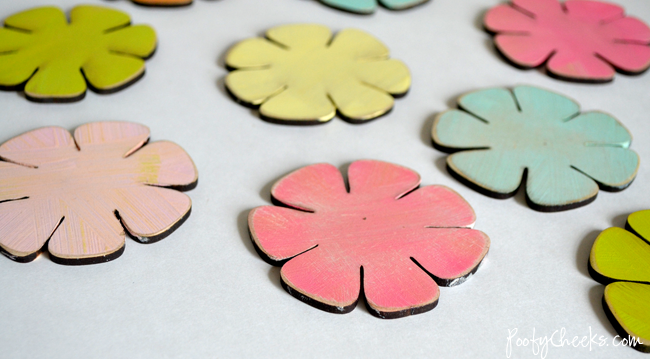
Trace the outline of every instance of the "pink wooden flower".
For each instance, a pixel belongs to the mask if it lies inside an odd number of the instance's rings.
[[[420,183],[420,175],[409,169],[381,161],[363,160],[352,163],[348,169],[349,193],[341,173],[334,166],[327,164],[316,164],[299,169],[278,181],[271,190],[274,199],[292,208],[273,206],[258,207],[249,213],[249,227],[253,241],[260,255],[271,264],[282,265],[281,280],[285,289],[295,297],[323,310],[336,313],[347,313],[354,309],[360,295],[364,294],[371,313],[382,318],[395,318],[424,312],[436,307],[439,295],[438,284],[448,286],[460,284],[477,269],[489,248],[489,238],[482,232],[471,229],[475,221],[475,215],[469,204],[455,192],[444,186],[428,186],[415,190]]]
[[[87,264],[109,261],[122,255],[125,243],[125,228],[134,238],[144,243],[161,239],[179,226],[190,215],[191,199],[177,190],[191,189],[197,182],[197,171],[192,161],[183,149],[174,143],[163,141],[145,145],[149,138],[149,128],[138,124],[122,122],[97,122],[83,125],[77,128],[73,138],[67,130],[59,127],[44,127],[13,138],[0,146],[0,194],[0,251],[11,259],[22,262],[28,262],[36,258],[40,251],[47,249],[53,261],[63,264]]]
[[[497,33],[495,40],[496,46],[502,54],[516,65],[527,68],[540,66],[545,63],[550,74],[560,78],[579,81],[596,82],[612,81],[615,73],[614,68],[624,73],[635,74],[641,73],[650,67],[650,28],[639,19],[625,16],[623,8],[616,5],[597,1],[571,0],[561,3],[557,0],[512,0],[512,4],[495,6],[485,15],[484,24],[488,30]]]

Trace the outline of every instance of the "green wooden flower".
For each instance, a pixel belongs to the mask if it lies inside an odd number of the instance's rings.
[[[650,210],[632,213],[628,218],[626,227],[627,231],[620,228],[610,228],[602,232],[596,240],[592,249],[590,257],[590,272],[593,278],[607,286],[604,293],[603,306],[608,317],[622,338],[628,341],[635,349],[645,352],[650,352],[650,242]]]
[[[5,27],[0,29],[0,87],[19,89],[24,85],[25,96],[31,100],[41,102],[72,102],[83,98],[87,88],[86,82],[95,91],[101,93],[111,93],[129,86],[144,75],[145,67],[144,59],[152,55],[156,46],[156,35],[151,27],[143,25],[131,26],[128,14],[117,10],[96,6],[78,6],[72,9],[69,24],[64,13],[59,8],[46,6],[28,10],[12,15],[5,20]]]
[[[459,99],[460,110],[445,111],[436,118],[432,132],[434,144],[437,148],[450,152],[462,151],[451,155],[447,159],[448,170],[458,179],[481,193],[497,198],[512,197],[525,181],[527,199],[531,208],[542,211],[556,211],[574,208],[590,203],[597,195],[599,187],[604,190],[619,191],[630,185],[637,173],[639,162],[637,154],[627,148],[631,145],[631,135],[615,118],[602,112],[591,112],[581,113],[577,103],[561,95],[535,87],[521,86],[511,90],[495,88],[468,93]]]

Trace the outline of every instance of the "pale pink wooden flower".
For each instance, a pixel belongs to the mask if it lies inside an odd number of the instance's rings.
[[[295,297],[318,308],[335,313],[347,313],[354,309],[360,295],[364,294],[371,313],[382,318],[394,318],[425,312],[435,307],[439,297],[438,285],[451,286],[460,284],[477,269],[489,248],[489,238],[482,232],[471,229],[475,221],[475,215],[469,204],[455,192],[444,186],[428,186],[415,190],[421,181],[419,175],[410,169],[381,161],[363,160],[352,163],[348,168],[349,193],[340,171],[330,164],[316,164],[299,169],[278,181],[272,189],[273,199],[291,207],[269,206],[258,207],[249,213],[249,227],[254,244],[261,256],[269,263],[282,266],[281,279],[284,288]]]
[[[44,127],[16,137],[0,145],[0,186],[0,251],[11,259],[21,262],[29,262],[36,258],[41,251],[47,249],[53,261],[63,264],[88,264],[108,261],[121,256],[125,245],[125,227],[131,236],[143,243],[157,241],[173,231],[188,217],[191,209],[191,198],[176,190],[192,189],[196,184],[198,176],[195,166],[184,150],[174,143],[163,141],[145,145],[149,138],[149,129],[142,125],[123,122],[96,122],[77,127],[73,138],[67,130],[59,127]]]
[[[485,15],[484,24],[488,30],[497,33],[495,40],[496,46],[502,54],[516,65],[527,68],[542,66],[545,62],[550,75],[561,78],[578,81],[599,82],[611,81],[615,74],[615,68],[624,73],[637,74],[647,70],[650,66],[650,28],[639,19],[625,16],[624,9],[616,5],[599,1],[571,0],[561,3],[557,0],[512,0],[511,4],[495,6]]]

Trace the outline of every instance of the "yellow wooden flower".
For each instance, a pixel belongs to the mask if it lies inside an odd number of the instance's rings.
[[[325,26],[310,24],[277,26],[269,30],[266,38],[251,38],[238,43],[227,53],[226,66],[236,70],[228,75],[225,80],[228,91],[239,101],[247,105],[258,107],[262,117],[275,122],[302,124],[326,122],[333,118],[338,110],[342,117],[353,122],[362,122],[376,118],[388,112],[393,106],[393,96],[404,95],[409,89],[411,80],[408,68],[399,60],[389,59],[389,50],[373,36],[357,29],[345,29],[332,38],[332,32]]]
[[[64,13],[59,8],[46,6],[28,10],[12,15],[5,20],[5,27],[0,29],[0,86],[17,89],[24,87],[26,97],[31,100],[41,102],[71,102],[84,98],[88,83],[92,89],[100,93],[110,93],[122,89],[136,81],[144,75],[145,67],[144,59],[152,55],[156,46],[156,35],[151,27],[143,25],[131,26],[128,14],[117,10],[96,6],[78,6],[72,9],[69,24]]]
[[[596,240],[592,249],[590,257],[590,272],[593,278],[607,286],[604,293],[603,304],[606,313],[611,322],[626,344],[642,352],[650,352],[650,209],[633,213],[628,217],[626,230],[614,227],[603,231]]]

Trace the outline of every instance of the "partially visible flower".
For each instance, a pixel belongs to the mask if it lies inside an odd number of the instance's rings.
[[[36,8],[18,13],[5,19],[5,27],[0,29],[0,86],[17,89],[24,87],[25,96],[30,100],[40,102],[69,102],[81,100],[85,96],[87,84],[98,93],[111,93],[127,87],[142,77],[145,71],[145,59],[152,55],[156,46],[156,35],[151,27],[143,25],[129,26],[130,20],[128,13],[98,6],[84,5],[73,8],[70,14],[70,23],[67,22],[65,14],[58,8],[49,6]]]
[[[239,102],[258,107],[263,118],[283,123],[301,124],[326,122],[333,118],[338,110],[342,116],[353,122],[364,122],[387,113],[393,106],[393,96],[404,95],[409,88],[411,81],[409,70],[401,61],[389,59],[389,50],[375,38],[362,31],[353,29],[342,30],[332,40],[332,34],[328,28],[320,25],[303,24],[279,26],[271,29],[267,32],[268,39],[254,38],[240,42],[229,51],[226,61],[228,67],[237,70],[229,74],[225,81],[228,90]]]
[[[417,189],[420,183],[420,175],[409,169],[381,161],[364,160],[353,162],[348,168],[349,192],[339,169],[329,164],[310,165],[285,176],[274,185],[271,192],[274,199],[289,207],[271,206],[258,207],[249,213],[249,226],[252,239],[259,254],[269,263],[282,266],[281,277],[283,287],[295,297],[317,308],[335,313],[347,313],[354,309],[360,296],[364,296],[372,314],[384,318],[396,318],[424,312],[435,308],[439,297],[438,285],[451,286],[463,283],[476,270],[488,251],[490,240],[484,233],[472,229],[476,217],[469,204],[455,192],[444,186],[429,186]]]
[[[63,264],[88,264],[109,261],[122,255],[125,243],[125,229],[134,238],[144,243],[160,240],[179,227],[190,214],[191,198],[176,190],[192,189],[196,184],[198,177],[194,163],[181,147],[171,142],[163,141],[145,145],[149,138],[149,128],[138,124],[121,122],[99,122],[82,125],[76,129],[73,138],[67,130],[59,127],[44,127],[13,138],[0,146],[0,189],[0,252],[19,262],[33,261],[42,250],[48,250],[52,261]]]
[[[541,66],[545,63],[550,74],[560,78],[579,81],[596,82],[610,81],[614,78],[615,68],[622,72],[633,74],[641,73],[650,67],[650,28],[639,19],[625,16],[623,8],[613,4],[596,1],[583,1],[571,0],[561,3],[557,0],[512,0],[512,4],[496,6],[485,15],[484,24],[488,30],[497,33],[495,40],[496,46],[505,57],[517,65],[526,68]]]
[[[193,0],[131,0],[135,3],[140,5],[151,6],[160,6],[165,7],[172,6],[183,6],[192,4]]]
[[[525,182],[527,197],[530,207],[542,211],[555,211],[575,208],[589,203],[596,199],[599,188],[611,191],[620,191],[631,184],[637,173],[639,162],[637,154],[629,149],[632,140],[628,131],[614,118],[602,112],[581,113],[577,103],[561,95],[535,87],[519,86],[511,90],[495,88],[468,93],[459,99],[460,110],[450,110],[439,115],[434,122],[432,133],[434,143],[439,149],[450,152],[462,151],[451,155],[447,159],[448,169],[462,182],[480,192],[498,198],[506,198],[514,196],[521,184]]]
[[[632,213],[628,218],[626,227],[628,231],[615,227],[607,229],[600,234],[593,245],[589,261],[591,274],[594,279],[606,285],[603,300],[603,306],[610,321],[622,338],[635,337],[630,343],[636,350],[650,353],[650,210]]]
[[[373,13],[378,6],[378,3],[391,10],[404,10],[427,2],[430,0],[319,0],[323,3],[329,6],[354,13],[367,14]]]

